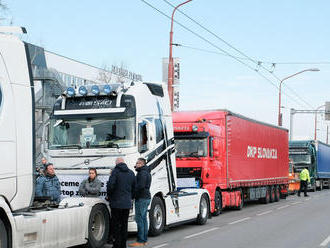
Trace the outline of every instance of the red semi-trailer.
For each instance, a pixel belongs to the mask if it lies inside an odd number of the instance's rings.
[[[185,187],[190,183],[192,187],[202,187],[209,191],[211,198],[211,211],[214,215],[218,215],[224,207],[230,207],[241,209],[245,201],[259,200],[264,203],[274,202],[286,197],[288,190],[288,169],[289,165],[288,146],[288,130],[275,126],[257,121],[226,110],[210,110],[206,111],[173,112],[174,133],[177,150],[176,158],[178,178]]]

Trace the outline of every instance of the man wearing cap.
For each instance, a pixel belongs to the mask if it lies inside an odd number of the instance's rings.
[[[53,202],[59,203],[60,201],[60,192],[61,194],[60,184],[59,180],[55,174],[55,172],[54,167],[52,163],[47,163],[44,168],[44,175],[43,175],[39,177],[38,178],[36,182],[36,196],[41,197],[50,197]]]

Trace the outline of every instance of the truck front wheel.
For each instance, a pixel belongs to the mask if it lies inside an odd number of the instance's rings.
[[[222,201],[221,192],[218,191],[220,190],[216,190],[215,195],[214,203],[215,207],[214,209],[213,216],[217,216],[220,215],[220,214],[222,210]]]
[[[0,247],[3,248],[1,247],[5,248],[9,247],[8,244],[8,235],[7,230],[5,226],[3,221],[0,218]]]
[[[207,195],[204,193],[201,197],[200,202],[199,215],[198,213],[197,220],[197,224],[202,225],[204,225],[207,221],[209,214],[210,209],[209,208],[209,203]]]
[[[150,210],[149,215],[150,224],[149,229],[149,234],[152,236],[156,236],[160,235],[163,231],[165,224],[165,209],[163,201],[159,198],[160,197],[155,196],[152,201]]]
[[[88,234],[88,247],[95,248],[103,247],[106,243],[108,239],[109,233],[109,213],[107,207],[103,204],[97,204],[92,208],[89,219]]]

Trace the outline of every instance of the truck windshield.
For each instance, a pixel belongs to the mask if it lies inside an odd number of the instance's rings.
[[[310,164],[311,162],[311,155],[307,154],[290,154],[289,156],[291,160],[295,163],[293,164]]]
[[[177,152],[176,156],[179,157],[206,157],[207,155],[207,138],[202,138],[204,139],[177,139],[175,140]]]
[[[135,145],[135,118],[120,119],[94,118],[71,120],[57,119],[51,119],[49,134],[49,149],[55,149],[86,148],[121,148],[130,147]]]

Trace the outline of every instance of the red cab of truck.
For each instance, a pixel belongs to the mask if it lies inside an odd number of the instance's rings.
[[[286,197],[288,185],[288,168],[289,164],[288,149],[288,130],[254,120],[226,110],[210,110],[206,111],[173,112],[174,133],[177,152],[176,158],[178,181],[187,179],[194,182],[192,186],[205,188],[209,191],[211,198],[211,211],[214,215],[218,215],[224,207],[230,207],[241,209],[245,201],[259,200],[265,203],[276,201]]]

